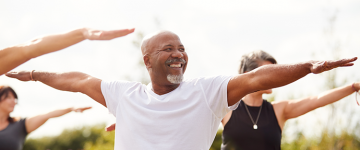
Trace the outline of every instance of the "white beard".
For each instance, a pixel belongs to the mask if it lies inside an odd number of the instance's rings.
[[[171,83],[176,84],[180,84],[182,82],[183,78],[183,74],[177,75],[169,75],[171,74],[167,75],[167,80]]]

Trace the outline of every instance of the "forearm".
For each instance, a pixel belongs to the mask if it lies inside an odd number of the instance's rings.
[[[47,117],[44,117],[48,119],[58,117],[66,114],[74,110],[74,108],[70,107],[71,108],[60,109],[52,111],[48,113],[47,113],[43,115]]]
[[[301,63],[290,65],[266,65],[252,71],[248,73],[250,73],[252,77],[249,78],[250,80],[249,84],[252,84],[253,91],[264,90],[278,87],[286,85],[295,81],[305,76],[310,73],[312,73],[310,69],[312,65],[309,61],[305,63]]]
[[[354,91],[353,87],[352,89],[352,84],[337,88],[324,92],[320,94],[316,97],[314,98],[313,103],[313,109],[315,109],[319,107],[326,106],[324,105],[330,104],[339,100],[353,93]]]
[[[286,120],[300,116],[320,107],[333,103],[353,93],[354,91],[351,84],[349,85],[333,89],[322,93],[317,96],[313,96],[302,99],[285,101],[283,102],[287,104],[284,110],[284,116]],[[354,84],[357,86],[355,88],[358,90],[360,88],[358,84]]]
[[[0,50],[0,75],[5,73],[9,71],[19,65],[31,59],[47,53],[48,53],[63,49],[70,46],[75,44],[85,39],[83,33],[85,29],[77,29],[64,34],[60,34],[50,35],[35,39],[29,42]]]
[[[81,92],[81,89],[84,89],[84,87],[82,87],[81,83],[83,83],[87,80],[91,78],[92,77],[88,75],[80,72],[72,72],[58,73],[50,72],[34,71],[33,74],[33,79],[37,81],[39,81],[47,85],[59,90],[75,92]]]
[[[19,46],[24,46],[24,50],[27,57],[32,58],[48,53],[60,50],[85,40],[84,33],[83,35],[84,30],[87,30],[85,28],[81,29],[77,29],[66,33],[60,34],[49,35],[41,38],[36,39],[28,43]]]
[[[30,133],[35,130],[46,122],[48,119],[61,116],[70,112],[74,109],[72,108],[67,108],[65,109],[61,109],[57,110],[44,114],[28,118],[25,123],[27,132]]]

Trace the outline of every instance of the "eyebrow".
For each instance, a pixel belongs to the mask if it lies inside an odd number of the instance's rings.
[[[172,46],[174,45],[169,44],[162,47]],[[179,45],[179,46],[184,47],[183,45]]]

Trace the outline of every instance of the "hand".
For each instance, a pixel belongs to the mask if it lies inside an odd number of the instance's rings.
[[[82,112],[88,109],[91,109],[93,107],[83,107],[81,108],[77,108],[75,109],[73,108],[74,113],[75,112]]]
[[[134,28],[130,29],[112,30],[107,31],[91,29],[87,28],[85,28],[83,32],[85,39],[94,40],[110,40],[119,37],[127,35],[133,32],[134,32],[135,29]]]
[[[29,81],[31,80],[30,73],[32,71],[21,71],[17,72],[13,71],[11,72],[9,72],[5,74],[7,76],[13,78],[15,78],[21,81]]]
[[[326,61],[316,61],[312,62],[312,67],[310,68],[311,72],[315,74],[322,73],[322,72],[330,70],[335,68],[340,67],[352,66],[353,64],[352,62],[358,59],[356,58],[358,57],[353,57],[355,58],[347,59],[336,60]]]
[[[115,123],[111,125],[106,127],[105,130],[105,131],[109,132],[115,130],[116,123],[115,125]]]

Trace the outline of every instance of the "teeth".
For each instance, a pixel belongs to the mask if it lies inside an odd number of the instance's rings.
[[[177,68],[181,67],[181,64],[171,64],[170,67],[177,67]]]

